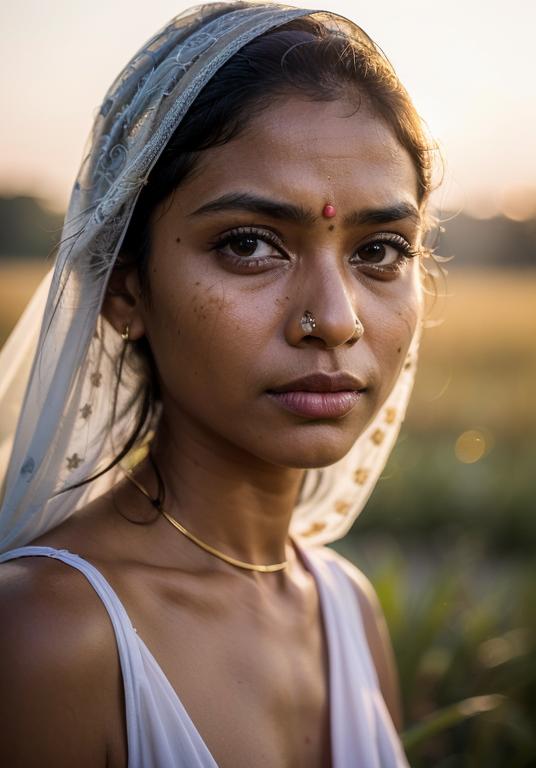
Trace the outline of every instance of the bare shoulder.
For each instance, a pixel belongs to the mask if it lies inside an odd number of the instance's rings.
[[[379,600],[373,585],[363,572],[338,553],[330,550],[334,558],[347,575],[354,589],[359,606],[365,633],[377,674],[381,690],[395,727],[400,730],[402,726],[402,715],[398,677],[394,655],[384,614]]]
[[[0,719],[3,725],[3,756],[12,768],[48,765],[61,766],[107,766],[109,719],[117,702],[119,666],[113,630],[104,606],[82,573],[55,559],[47,557],[24,557],[0,564],[0,690]]]

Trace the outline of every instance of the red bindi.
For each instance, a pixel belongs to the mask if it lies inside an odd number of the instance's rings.
[[[332,218],[336,215],[336,211],[335,207],[331,204],[326,204],[323,209],[322,211],[322,215],[326,218]]]

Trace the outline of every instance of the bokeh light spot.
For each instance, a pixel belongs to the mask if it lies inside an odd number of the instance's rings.
[[[455,445],[455,454],[457,459],[461,462],[467,464],[471,464],[480,460],[485,454],[488,446],[485,435],[481,432],[477,430],[469,430],[462,433],[458,438]]]

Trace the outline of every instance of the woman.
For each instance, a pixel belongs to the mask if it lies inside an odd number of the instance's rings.
[[[400,716],[393,660],[377,600],[363,574],[322,544],[343,536],[364,504],[393,446],[411,389],[422,314],[421,272],[431,156],[413,105],[384,58],[360,29],[338,16],[269,4],[240,3],[203,5],[178,16],[137,54],[111,87],[96,118],[92,145],[75,185],[47,303],[45,282],[4,351],[3,430],[8,445],[21,410],[6,476],[0,530],[1,561],[4,758],[10,766],[365,766],[406,766],[396,731]],[[24,402],[20,394],[36,349]]]

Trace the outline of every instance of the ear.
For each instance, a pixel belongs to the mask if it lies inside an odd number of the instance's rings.
[[[129,328],[129,339],[133,341],[138,339],[144,335],[145,329],[143,310],[143,300],[136,267],[129,265],[120,265],[113,269],[108,284],[106,293],[101,312],[104,317],[109,321],[120,334],[124,331],[127,324]]]

